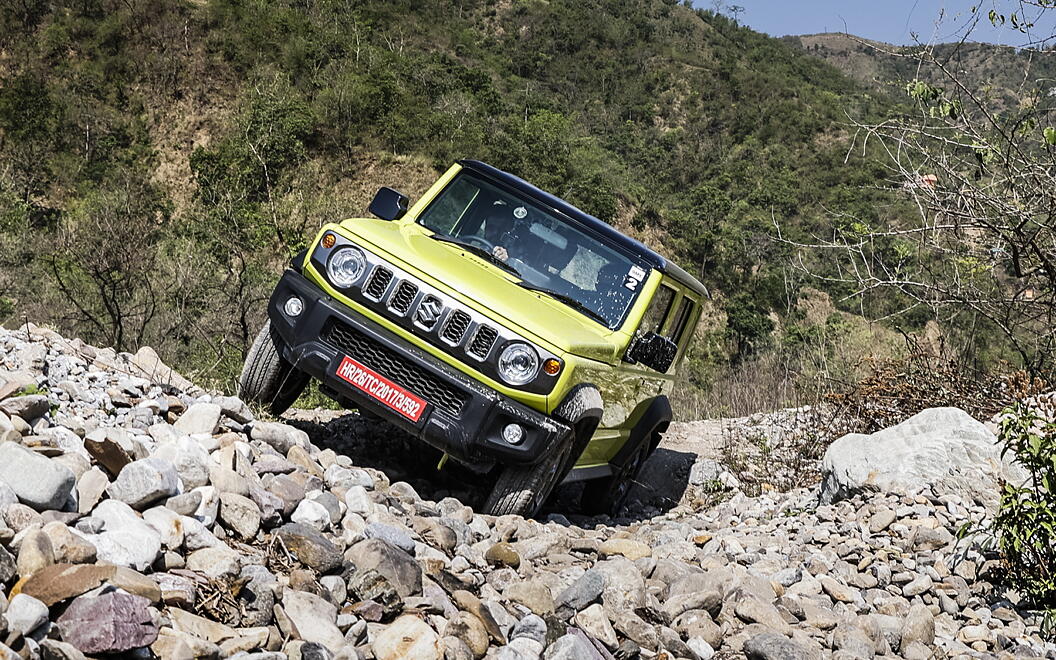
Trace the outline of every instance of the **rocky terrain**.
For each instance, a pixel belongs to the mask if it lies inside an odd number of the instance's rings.
[[[351,458],[348,422],[260,422],[238,398],[207,394],[164,367],[150,349],[122,356],[32,326],[0,334],[0,659],[104,656],[186,658],[605,660],[609,659],[1050,657],[1056,659],[1056,647],[1041,639],[1038,618],[1000,585],[1001,567],[982,532],[957,539],[964,523],[984,520],[995,480],[1007,475],[986,428],[955,409],[936,409],[871,437],[847,436],[834,445],[818,468],[824,479],[816,488],[747,497],[732,474],[714,461],[690,460],[683,476],[692,490],[724,492],[726,500],[703,509],[694,498],[663,507],[643,503],[636,514],[615,520],[551,514],[542,520],[483,516],[444,492],[461,493],[457,485],[431,485],[426,500],[398,469],[383,471]]]

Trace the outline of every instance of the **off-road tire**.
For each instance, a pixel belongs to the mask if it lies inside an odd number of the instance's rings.
[[[597,390],[592,387],[584,387],[572,394],[554,412],[553,416],[571,425],[573,431],[562,440],[560,446],[549,450],[548,455],[534,465],[522,466],[507,466],[503,468],[483,509],[486,514],[497,515],[513,514],[528,517],[535,516],[556,487],[571,468],[592,436],[600,420],[602,400]]]
[[[585,482],[580,501],[580,507],[584,514],[615,516],[622,507],[645,463],[654,451],[659,439],[659,432],[653,431],[641,440],[639,446],[618,469],[616,473],[608,477]]]
[[[527,518],[536,515],[549,496],[557,482],[557,475],[571,447],[571,437],[566,437],[557,450],[549,454],[536,464],[523,466],[507,466],[503,468],[483,508],[484,513],[494,515],[519,515]]]
[[[260,330],[247,354],[239,381],[238,394],[243,401],[260,405],[276,416],[280,415],[288,409],[299,396],[307,384],[310,376],[296,369],[282,357],[279,351],[282,341],[268,319]]]

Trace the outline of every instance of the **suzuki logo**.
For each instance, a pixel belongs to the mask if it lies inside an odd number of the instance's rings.
[[[426,297],[417,309],[415,317],[418,322],[425,326],[430,327],[434,325],[439,318],[443,309],[442,303],[437,299],[433,297]]]

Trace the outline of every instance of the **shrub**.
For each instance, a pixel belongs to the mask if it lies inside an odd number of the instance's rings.
[[[1007,453],[1030,474],[1030,479],[1022,485],[1006,483],[1001,498],[1000,507],[993,524],[1007,567],[1010,583],[1030,600],[1034,606],[1051,611],[1056,610],[1056,424],[1042,417],[1033,409],[1021,403],[1007,410],[1001,421],[1000,432]]]

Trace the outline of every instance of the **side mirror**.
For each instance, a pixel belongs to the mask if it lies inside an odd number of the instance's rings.
[[[654,332],[648,332],[635,340],[628,350],[627,357],[633,361],[638,362],[650,368],[660,372],[667,372],[674,360],[678,349],[677,345],[671,340]]]
[[[400,219],[407,211],[409,206],[409,198],[401,193],[389,187],[382,187],[378,191],[369,206],[369,211],[374,215],[382,219],[391,221]]]

